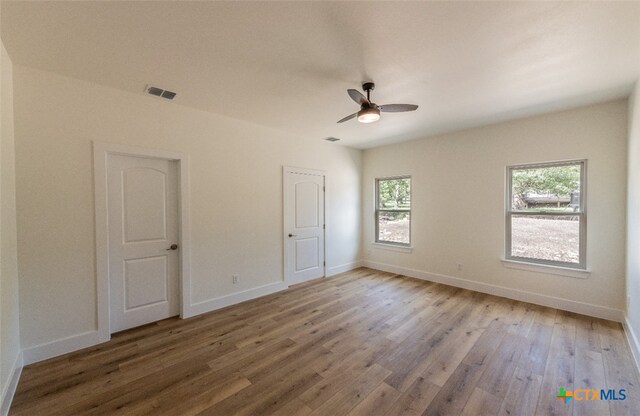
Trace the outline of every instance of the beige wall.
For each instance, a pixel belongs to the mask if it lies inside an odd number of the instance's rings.
[[[627,312],[628,325],[634,332],[636,337],[640,336],[640,81],[636,83],[634,92],[630,100],[629,113],[628,175],[627,236],[627,248],[626,253],[627,265],[627,294],[629,301]],[[635,338],[636,354],[640,346]],[[640,361],[640,356],[635,357]]]
[[[620,316],[624,305],[625,267],[625,240],[627,100],[613,102],[513,121],[364,151],[363,160],[363,253],[365,261],[473,281],[468,287],[493,285],[513,291],[521,291],[614,309],[610,313]],[[512,164],[588,158],[588,267],[593,273],[586,279],[505,268],[501,261],[504,255],[504,231],[505,167]],[[412,233],[414,249],[411,253],[391,251],[374,247],[374,178],[394,175],[412,175]],[[457,271],[457,262],[463,265],[462,271]]]
[[[622,100],[367,150],[363,153],[313,138],[292,137],[274,130],[196,110],[142,95],[137,95],[25,67],[14,66],[18,226],[22,347],[29,348],[96,329],[94,218],[91,144],[93,140],[186,152],[190,156],[192,241],[192,304],[271,283],[282,279],[282,164],[327,170],[327,262],[329,269],[358,261],[362,237],[362,257],[373,265],[390,265],[617,310],[624,309],[625,208],[626,200],[627,100]],[[505,268],[500,261],[504,254],[504,187],[505,165],[576,158],[588,158],[588,279],[583,279]],[[380,249],[373,244],[373,178],[404,174],[413,175],[413,252],[405,253]],[[240,274],[240,285],[232,285],[231,274]]]
[[[14,149],[13,96],[12,63],[3,46],[0,42],[0,107],[1,111],[0,128],[0,391],[3,404],[14,371],[21,365],[19,361],[20,351],[17,260],[16,245],[16,217]]]
[[[92,140],[185,152],[190,158],[192,304],[283,280],[282,190],[282,165],[327,170],[327,265],[329,269],[359,260],[361,151],[350,149],[315,138],[293,137],[277,131],[181,106],[177,103],[139,94],[133,94],[16,65],[14,69],[16,141],[16,166],[20,284],[21,329],[23,349],[94,330],[96,326],[96,294],[92,152]],[[240,284],[232,285],[232,274],[239,274]]]

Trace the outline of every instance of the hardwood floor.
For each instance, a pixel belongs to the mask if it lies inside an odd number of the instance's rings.
[[[24,368],[10,415],[139,415],[485,415],[631,415],[640,413],[638,378],[621,324],[362,268],[339,276],[307,283],[273,295],[186,320],[170,319],[114,335],[110,342]],[[627,389],[626,401],[560,401],[554,397],[559,388]]]

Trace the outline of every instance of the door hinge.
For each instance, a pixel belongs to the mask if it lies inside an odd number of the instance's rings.
[[[323,192],[326,192],[326,188],[327,187],[323,186]]]
[[[323,261],[323,266],[326,266],[326,261]]]
[[[326,229],[326,225],[324,223],[323,225],[323,229]]]

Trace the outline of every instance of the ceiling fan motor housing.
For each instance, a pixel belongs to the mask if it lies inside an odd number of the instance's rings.
[[[366,104],[362,104],[361,110],[357,114],[357,120],[362,123],[369,123],[377,121],[380,117],[380,111],[376,105],[372,103],[370,104],[364,103]]]

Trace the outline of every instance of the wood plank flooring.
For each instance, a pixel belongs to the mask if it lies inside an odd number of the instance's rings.
[[[273,295],[186,320],[170,319],[114,335],[110,342],[24,368],[10,415],[499,415],[640,415],[638,376],[620,324],[363,268],[334,277],[316,280]],[[627,389],[626,401],[561,401],[554,398],[559,387]]]

